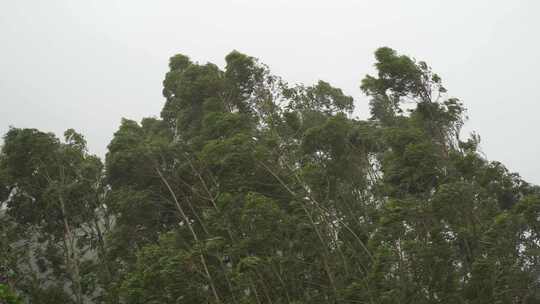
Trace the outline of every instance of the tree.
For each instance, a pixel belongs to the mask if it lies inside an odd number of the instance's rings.
[[[65,132],[65,142],[60,142],[53,134],[40,132],[34,129],[19,129],[11,128],[5,137],[5,143],[2,149],[2,167],[8,184],[11,190],[7,200],[6,215],[12,224],[9,233],[17,233],[7,246],[16,252],[8,266],[16,276],[17,285],[31,298],[37,298],[37,294],[53,289],[65,300],[81,303],[95,295],[98,270],[101,266],[95,263],[94,254],[102,255],[104,248],[104,235],[107,224],[106,210],[103,205],[104,189],[102,182],[102,165],[97,157],[87,154],[85,139],[71,128]],[[41,301],[48,301],[44,297]]]
[[[160,118],[146,118],[139,122],[123,119],[108,148],[104,166],[87,152],[83,136],[70,129],[62,142],[52,135],[31,129],[10,129],[0,156],[0,195],[6,211],[1,217],[2,264],[9,268],[9,283],[13,290],[34,303],[276,303],[540,303],[540,188],[527,183],[500,163],[486,160],[478,150],[481,138],[475,134],[465,140],[460,137],[466,111],[459,99],[449,96],[439,76],[425,63],[383,47],[375,52],[376,75],[366,75],[360,86],[370,99],[371,119],[353,119],[354,101],[341,90],[322,80],[312,85],[289,85],[255,58],[235,51],[226,56],[223,70],[213,63],[199,64],[181,54],[171,57],[163,85],[164,105]]]

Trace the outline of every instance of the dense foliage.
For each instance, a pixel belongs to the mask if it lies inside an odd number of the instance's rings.
[[[371,117],[365,121],[353,117],[353,99],[323,80],[311,86],[287,84],[256,59],[235,51],[227,55],[224,70],[211,63],[199,64],[182,55],[172,56],[163,85],[164,105],[160,118],[144,118],[140,123],[124,119],[109,145],[105,162],[88,153],[84,137],[70,129],[62,140],[40,130],[11,128],[5,136],[0,158],[1,239],[0,266],[8,281],[4,293],[15,291],[27,303],[277,303],[540,303],[540,188],[529,184],[497,162],[488,161],[478,151],[479,135],[462,140],[459,135],[465,119],[465,108],[459,100],[449,96],[440,78],[427,64],[399,54],[387,47],[375,51],[377,74],[364,77],[360,88],[370,99]]]

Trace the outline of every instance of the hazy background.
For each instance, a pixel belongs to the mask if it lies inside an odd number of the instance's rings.
[[[225,54],[235,49],[261,59],[277,74],[292,82],[312,83],[320,79],[327,80],[355,97],[359,116],[367,118],[367,101],[358,88],[362,76],[373,71],[373,51],[379,46],[389,46],[403,53],[428,62],[442,77],[450,94],[464,100],[470,119],[464,132],[477,131],[482,137],[482,149],[490,160],[499,160],[531,182],[540,184],[540,143],[537,133],[540,96],[540,0],[442,1],[429,0],[387,1],[281,1],[277,0],[213,1],[111,1],[0,0],[0,133],[4,134],[9,126],[38,128],[61,135],[66,128],[75,128],[87,137],[91,152],[104,156],[106,148],[122,117],[140,120],[143,116],[158,116],[164,101],[161,95],[161,83],[167,68],[168,57],[176,53],[183,53],[200,62],[211,61],[223,67]]]

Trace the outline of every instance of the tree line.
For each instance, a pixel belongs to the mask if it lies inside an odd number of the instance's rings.
[[[359,88],[370,98],[370,119],[353,118],[354,99],[324,80],[313,85],[289,84],[255,58],[234,51],[226,56],[223,70],[213,63],[199,64],[180,54],[172,57],[163,84],[164,105],[159,118],[145,118],[138,122],[124,118],[109,145],[104,161],[88,152],[84,136],[69,128],[62,139],[37,129],[9,128],[0,153],[0,303],[113,303],[305,304],[309,303],[540,303],[540,188],[528,183],[496,161],[488,161],[479,151],[480,137],[474,133],[466,139],[459,137],[467,115],[462,101],[449,95],[440,78],[428,65],[383,46],[375,51],[375,75],[366,75]]]

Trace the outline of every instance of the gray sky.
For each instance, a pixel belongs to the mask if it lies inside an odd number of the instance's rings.
[[[92,152],[104,156],[108,144],[122,117],[140,120],[143,116],[158,116],[164,100],[161,96],[161,83],[167,68],[168,57],[176,53],[183,53],[200,62],[210,61],[222,66],[226,54],[234,49],[259,58],[289,82],[311,83],[323,78],[356,98],[359,117],[367,117],[367,101],[358,88],[362,76],[373,71],[373,51],[379,46],[389,46],[403,53],[428,62],[443,79],[450,94],[464,101],[470,117],[465,132],[477,131],[482,137],[482,149],[490,160],[499,160],[531,182],[540,184],[540,146],[537,113],[540,108],[539,72],[540,68],[540,0],[486,0],[330,1],[304,0],[171,1],[103,0],[99,1],[51,0],[0,0],[0,133],[5,133],[10,125],[17,127],[32,127],[61,134],[66,128],[74,128],[86,136]]]

